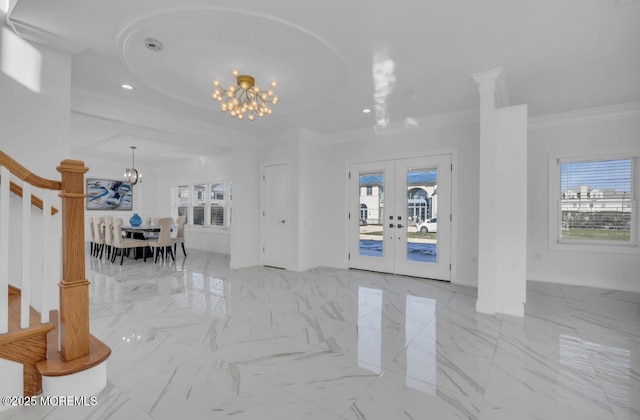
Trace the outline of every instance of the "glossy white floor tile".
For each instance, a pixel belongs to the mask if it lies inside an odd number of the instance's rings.
[[[398,419],[640,419],[640,298],[639,294],[529,282],[525,318],[483,315],[475,312],[476,289],[443,282],[359,271],[319,268],[300,273],[262,267],[231,270],[226,256],[190,250],[188,258],[178,257],[176,263],[126,260],[123,266],[87,259],[87,276],[91,283],[91,332],[113,348],[108,364],[108,384],[94,407],[20,407],[0,414],[0,419],[279,419],[327,419],[331,420]]]

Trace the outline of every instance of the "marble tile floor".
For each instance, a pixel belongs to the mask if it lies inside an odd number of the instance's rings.
[[[21,407],[0,414],[0,419],[326,419],[332,420],[459,419],[499,420],[504,419],[640,419],[640,295],[599,289],[529,282],[525,318],[475,313],[476,289],[443,282],[351,270],[321,268],[299,273],[263,267],[230,270],[228,256],[190,250],[188,257],[158,264],[128,261],[123,265],[87,260],[87,276],[91,283],[91,332],[109,345],[113,352],[108,362],[108,387],[98,395],[98,405],[83,407]]]

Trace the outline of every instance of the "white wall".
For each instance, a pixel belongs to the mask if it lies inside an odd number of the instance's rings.
[[[235,268],[254,266],[260,264],[260,255],[259,251],[260,241],[260,208],[259,203],[260,191],[258,151],[256,147],[242,145],[235,147],[232,152],[233,203],[233,217],[230,242],[230,267]]]
[[[549,199],[549,156],[575,154],[611,154],[640,149],[640,115],[636,113],[627,117],[601,121],[593,121],[575,122],[569,125],[561,125],[539,124],[528,130],[528,250],[527,260],[529,280],[571,284],[640,292],[640,258],[638,254],[630,255],[609,253],[569,251],[550,249],[548,239]],[[639,174],[636,173],[636,193],[640,181]]]
[[[0,149],[41,177],[60,180],[60,174],[55,170],[60,161],[70,157],[69,125],[70,117],[70,57],[36,44],[30,44],[18,37],[6,26],[4,13],[0,12],[0,76]],[[29,79],[35,83],[35,91],[14,78],[11,69],[19,69],[21,73],[33,75]],[[33,59],[24,59],[30,55]]]
[[[318,186],[324,183],[324,170],[318,157],[318,143],[321,137],[304,129],[301,133],[299,152],[300,156],[299,174],[298,181],[299,200],[298,207],[299,220],[298,229],[298,270],[305,270],[318,266],[321,262],[317,259],[323,245],[317,240],[325,213],[325,208],[330,205],[319,193]]]

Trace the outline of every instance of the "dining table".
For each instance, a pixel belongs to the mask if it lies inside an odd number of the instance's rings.
[[[127,233],[127,235],[133,238],[140,239],[145,239],[145,233],[157,233],[161,230],[160,226],[156,225],[141,225],[137,226],[127,225],[122,225],[121,228],[122,231]]]
[[[148,238],[149,234],[158,233],[161,231],[161,227],[158,225],[153,225],[143,224],[138,226],[126,225],[121,225],[121,231],[126,233],[127,237],[144,240]],[[134,257],[136,260],[144,257],[146,252],[146,257],[152,256],[152,251],[150,247],[139,247],[135,248]],[[171,228],[172,233],[176,228],[177,230],[178,225],[174,223]]]
[[[126,233],[126,236],[131,238],[144,240],[147,239],[147,235],[153,233],[159,233],[161,229],[159,225],[141,225],[137,226],[127,225],[121,225],[121,231]],[[147,257],[151,256],[151,249],[148,247],[139,247],[135,248],[134,259],[144,258],[146,251]]]

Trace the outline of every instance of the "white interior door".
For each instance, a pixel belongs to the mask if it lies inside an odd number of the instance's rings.
[[[263,238],[262,245],[264,265],[282,268],[286,268],[288,251],[289,235],[289,226],[288,213],[289,195],[287,169],[287,164],[264,165],[262,179],[262,199],[263,205],[262,214]]]
[[[451,266],[451,155],[437,155],[437,156],[392,160],[351,165],[350,186],[351,196],[350,251],[350,267],[355,268],[437,279],[450,280]]]

